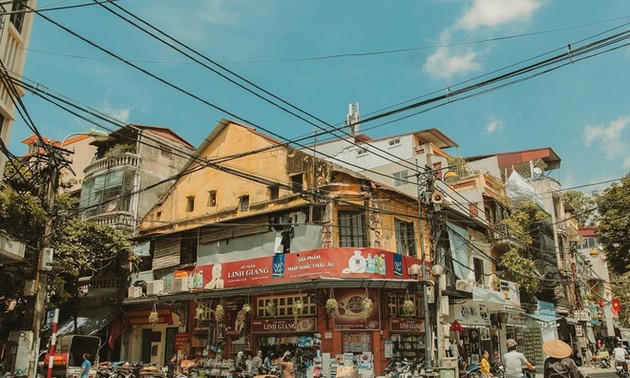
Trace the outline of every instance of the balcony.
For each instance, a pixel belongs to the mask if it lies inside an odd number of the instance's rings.
[[[138,168],[140,163],[140,159],[139,155],[132,153],[122,153],[115,156],[102,158],[97,160],[93,162],[84,169],[85,176],[88,177],[96,173],[114,168],[121,167],[125,167]]]
[[[136,222],[135,217],[132,213],[124,211],[119,211],[117,212],[111,212],[98,214],[91,216],[86,216],[85,219],[90,221],[99,225],[105,225],[113,227],[122,231],[133,231],[136,226]]]
[[[80,277],[78,283],[78,287],[79,291],[88,295],[96,295],[99,293],[103,294],[115,292],[123,292],[129,285],[128,279],[124,277]]]

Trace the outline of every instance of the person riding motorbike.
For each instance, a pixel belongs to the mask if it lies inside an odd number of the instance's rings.
[[[518,343],[513,339],[509,339],[505,342],[509,353],[504,354],[504,358],[505,378],[520,378],[524,377],[523,368],[525,367],[529,370],[535,371],[536,367],[530,363],[524,355],[516,350]]]
[[[574,361],[570,357],[573,352],[571,346],[560,340],[554,339],[545,342],[542,347],[544,352],[548,357],[544,362],[544,368],[543,370],[544,378],[584,378]]]
[[[629,355],[627,350],[623,347],[622,343],[618,343],[616,348],[613,351],[613,358],[615,362],[615,364],[620,364],[626,369],[629,374],[630,372],[630,363],[628,363],[627,359]]]

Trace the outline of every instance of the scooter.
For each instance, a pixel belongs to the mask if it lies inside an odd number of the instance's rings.
[[[503,378],[505,374],[505,370],[503,365],[501,362],[497,362],[491,366],[490,372],[492,373],[493,377]]]
[[[617,361],[615,363],[615,372],[619,378],[625,378],[629,377],[629,374],[627,369],[628,363],[628,361],[623,362]]]

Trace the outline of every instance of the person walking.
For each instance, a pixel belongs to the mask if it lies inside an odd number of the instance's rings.
[[[492,377],[490,370],[489,356],[489,352],[486,350],[483,351],[483,356],[480,363],[480,373],[483,378],[488,378]]]
[[[548,356],[544,363],[543,373],[545,378],[584,378],[573,359],[571,359],[572,349],[569,345],[561,340],[553,339],[545,342],[542,347],[544,353]]]
[[[168,361],[166,374],[167,378],[172,378],[174,377],[177,370],[177,354],[173,354],[170,360]]]
[[[530,363],[524,355],[516,350],[518,343],[513,339],[507,339],[506,344],[508,351],[504,356],[505,378],[521,378],[526,376],[523,373],[523,369],[526,368],[533,371],[536,370],[536,367]]]
[[[89,374],[89,371],[92,365],[90,361],[90,354],[86,353],[82,355],[84,360],[81,366],[80,374],[80,378],[88,378]]]
[[[295,378],[294,364],[291,359],[291,353],[287,351],[287,352],[284,353],[283,357],[279,363],[282,369],[282,378]]]

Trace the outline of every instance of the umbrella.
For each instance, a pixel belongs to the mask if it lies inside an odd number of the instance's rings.
[[[451,324],[450,329],[452,331],[460,332],[463,331],[463,327],[461,326],[457,320],[456,320]]]

